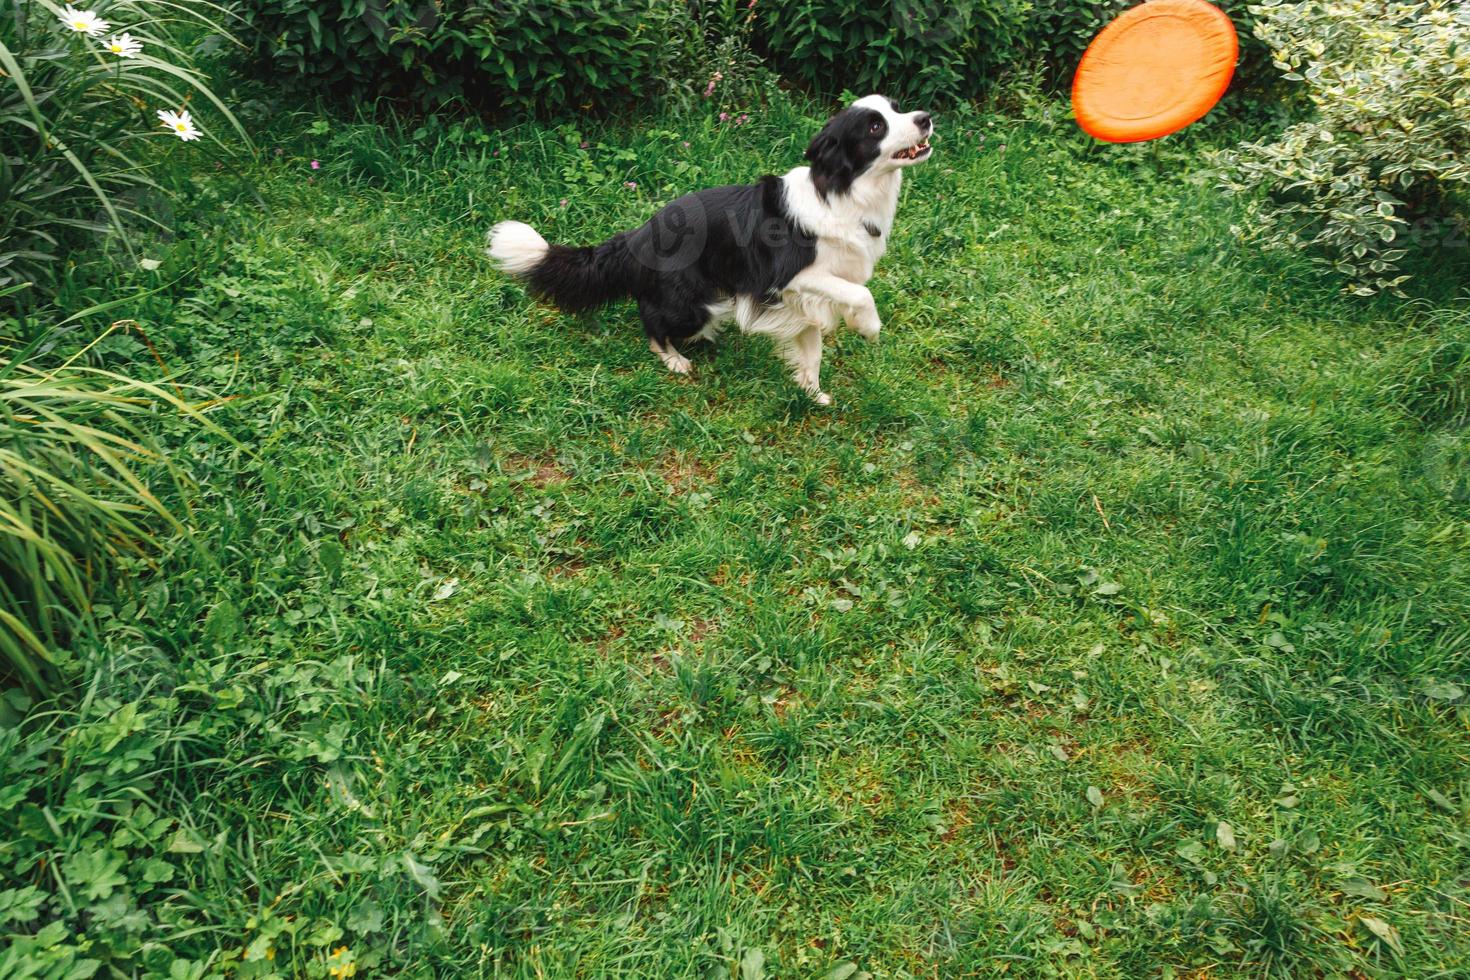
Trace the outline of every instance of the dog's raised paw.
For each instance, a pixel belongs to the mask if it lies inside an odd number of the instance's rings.
[[[874,314],[873,316],[859,318],[853,325],[854,330],[867,341],[872,342],[877,340],[880,335],[882,326],[881,320]]]

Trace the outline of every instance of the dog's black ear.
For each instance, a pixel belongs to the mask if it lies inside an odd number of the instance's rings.
[[[849,188],[854,176],[854,165],[843,135],[848,126],[845,111],[829,121],[808,146],[805,156],[811,166],[811,177],[818,194],[824,198],[831,193],[841,193]]]

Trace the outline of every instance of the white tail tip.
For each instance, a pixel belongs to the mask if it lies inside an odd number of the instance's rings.
[[[529,225],[516,221],[505,221],[495,225],[489,233],[487,254],[506,272],[518,276],[524,276],[540,262],[549,249],[548,243]]]

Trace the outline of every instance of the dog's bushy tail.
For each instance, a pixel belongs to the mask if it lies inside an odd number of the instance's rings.
[[[628,250],[617,237],[602,245],[586,247],[551,245],[529,225],[515,220],[497,223],[489,233],[487,252],[502,270],[524,280],[533,294],[567,312],[582,312],[631,294],[633,268]]]

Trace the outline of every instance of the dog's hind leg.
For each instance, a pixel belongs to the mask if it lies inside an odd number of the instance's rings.
[[[650,351],[660,358],[667,368],[674,374],[687,375],[693,371],[691,362],[675,349],[672,343],[666,339],[662,342],[650,337],[648,344]]]
[[[664,306],[646,299],[639,299],[639,309],[650,351],[657,355],[672,374],[687,375],[692,372],[692,364],[674,345],[674,340],[684,340],[698,333],[705,325],[706,315],[702,305],[680,306]]]
[[[720,331],[724,324],[734,319],[736,305],[734,300],[730,298],[718,299],[706,307],[707,318],[703,327],[694,339],[698,340],[712,342],[716,340]]]

